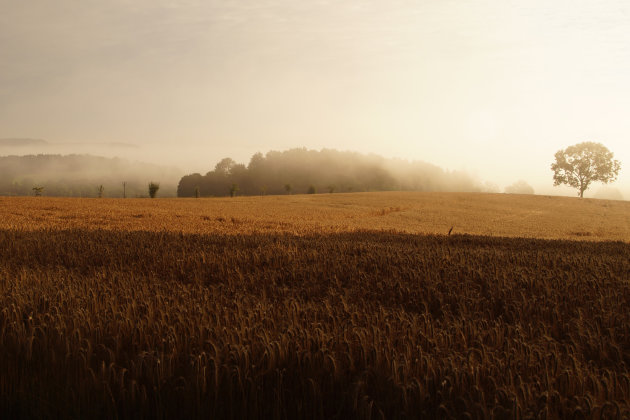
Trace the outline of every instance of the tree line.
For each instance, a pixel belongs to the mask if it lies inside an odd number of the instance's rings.
[[[434,165],[418,161],[411,162],[398,159],[388,159],[375,155],[366,155],[355,152],[339,151],[331,149],[311,150],[304,148],[297,148],[284,151],[271,151],[265,154],[257,153],[252,156],[248,164],[238,163],[230,158],[221,159],[213,169],[205,174],[195,173],[181,177],[176,193],[180,197],[199,197],[244,195],[289,194],[403,190],[416,191],[479,191],[479,186],[467,174],[457,171],[446,171]]]
[[[40,195],[49,196],[84,197],[140,197],[151,196],[152,192],[149,184],[159,185],[159,197],[174,197],[176,193],[176,183],[183,173],[174,168],[116,158],[110,158],[87,155],[41,155],[11,156],[0,156],[0,195],[9,196]]]

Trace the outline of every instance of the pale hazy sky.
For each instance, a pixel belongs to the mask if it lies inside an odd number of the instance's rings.
[[[253,153],[299,147],[352,150],[430,162],[448,169],[463,169],[502,188],[522,178],[541,193],[553,192],[550,165],[557,150],[582,141],[601,141],[623,163],[617,187],[630,199],[630,3],[626,0],[380,0],[239,0],[223,1],[127,0],[0,0],[0,137],[30,137],[62,142],[129,142],[165,152],[149,160],[177,164],[185,170],[206,172],[223,156],[246,162]]]

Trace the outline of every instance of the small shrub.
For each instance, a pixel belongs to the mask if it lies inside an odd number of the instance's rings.
[[[239,190],[239,188],[238,184],[234,183],[230,188],[230,197],[234,197]]]

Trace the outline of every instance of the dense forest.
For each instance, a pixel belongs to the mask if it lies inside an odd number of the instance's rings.
[[[41,154],[22,156],[0,156],[0,195],[14,196],[19,195],[33,195],[36,188],[40,189],[38,195],[53,196],[95,197],[100,195],[104,197],[131,197],[148,196],[148,182],[160,183],[158,197],[172,197],[176,195],[176,183],[182,173],[177,169],[139,162],[133,162],[118,158],[110,158],[87,155],[55,155]]]
[[[320,151],[297,148],[281,152],[272,150],[265,155],[258,153],[252,156],[248,165],[236,162],[230,158],[222,159],[213,170],[203,175],[197,173],[181,177],[176,194],[181,197],[278,194],[331,192],[381,191],[396,190],[427,191],[480,191],[478,185],[467,175],[461,172],[444,170],[434,165],[425,162],[388,159],[375,155],[364,155],[359,153],[324,149]]]

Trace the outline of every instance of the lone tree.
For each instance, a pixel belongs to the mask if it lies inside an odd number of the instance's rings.
[[[554,186],[565,184],[578,189],[578,194],[581,199],[585,190],[589,187],[592,182],[599,181],[603,183],[612,182],[616,180],[620,167],[620,163],[613,159],[613,153],[600,143],[590,142],[585,142],[568,147],[566,150],[559,150],[555,155],[555,162],[550,166],[554,173]]]
[[[35,196],[41,196],[44,189],[44,187],[38,186],[34,186],[32,189],[34,193]]]
[[[159,191],[160,185],[159,183],[151,182],[150,182],[148,188],[150,197],[155,199],[158,189]]]

